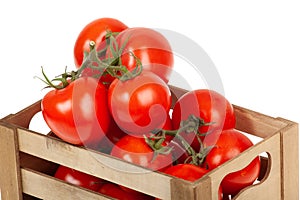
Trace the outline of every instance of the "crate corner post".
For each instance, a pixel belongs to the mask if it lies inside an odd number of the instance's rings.
[[[293,200],[291,199],[298,200],[299,198],[299,160],[299,129],[298,124],[294,122],[290,122],[290,125],[285,129],[281,132],[282,148],[282,170],[282,175],[281,173],[282,179],[282,199],[287,200]]]
[[[0,180],[1,196],[2,200],[12,200],[10,199],[18,200],[22,200],[22,189],[21,182],[19,156],[18,145],[18,141],[16,129],[8,125],[7,123],[0,121],[0,159],[2,164],[0,164]]]

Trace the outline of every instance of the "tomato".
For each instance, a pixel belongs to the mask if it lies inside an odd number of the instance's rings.
[[[229,101],[222,95],[214,91],[207,89],[199,89],[197,90],[189,91],[178,99],[178,100],[175,104],[172,114],[172,123],[174,129],[178,129],[182,120],[187,120],[188,116],[192,114],[203,119],[205,123],[213,123],[207,126],[199,126],[199,133],[213,133],[213,130],[235,128],[235,117],[233,108]],[[194,134],[183,134],[182,135],[191,145],[195,150],[199,150],[200,146],[198,141]],[[216,139],[218,136],[216,134]]]
[[[84,27],[80,32],[76,40],[74,47],[74,59],[76,67],[80,67],[83,61],[84,55],[85,52],[89,52],[90,48],[89,45],[90,41],[94,41],[96,44],[96,48],[98,51],[105,47],[105,42],[107,31],[116,32],[120,32],[128,28],[125,24],[118,20],[113,18],[100,18],[91,22]]]
[[[113,119],[112,119],[110,124],[109,129],[106,135],[106,137],[103,137],[103,138],[97,146],[96,148],[100,151],[109,154],[111,150],[115,144],[116,143],[123,137],[128,134],[125,133],[125,132],[120,129]]]
[[[195,181],[199,179],[207,173],[210,171],[195,165],[191,164],[179,164],[170,167],[165,170],[164,173],[192,182]],[[222,189],[220,186],[219,191],[219,199],[222,199]]]
[[[114,145],[123,137],[128,134],[126,133],[120,129],[118,125],[116,124],[114,120],[111,120],[111,121],[108,132],[107,131],[106,137],[103,138],[97,147],[98,150],[102,152],[107,153],[109,154]],[[165,123],[162,128],[168,130],[172,130],[172,125],[171,120],[169,114],[166,119]],[[167,135],[168,141],[172,140],[172,138],[168,136]]]
[[[107,91],[104,86],[95,79],[90,77],[82,77],[72,82],[65,88],[59,90],[55,89],[48,92],[43,98],[41,104],[41,108],[43,116],[47,124],[53,133],[63,140],[72,144],[81,145],[92,146],[103,138],[108,129],[111,117],[110,116],[107,104]]]
[[[187,180],[192,182],[199,179],[209,171],[205,169],[195,165],[191,164],[179,164],[170,167],[165,170],[164,173],[180,178]]]
[[[115,184],[111,183],[104,183],[99,190],[100,193],[117,199],[120,200],[149,200],[154,199],[154,198],[145,194],[138,192],[133,193],[131,192],[124,191],[122,188]]]
[[[163,126],[162,125],[162,129],[167,130],[172,130],[173,129],[172,124],[172,122],[169,114],[167,114],[165,122]]]
[[[108,106],[114,120],[121,129],[127,133],[141,136],[148,133],[154,129],[161,128],[167,119],[169,113],[171,102],[171,94],[168,85],[154,73],[143,71],[141,74],[132,79],[126,81],[122,81],[118,79],[115,79],[110,86],[108,92]]]
[[[96,177],[67,167],[65,166],[60,165],[56,171],[54,177],[69,183],[95,191],[98,191],[102,184],[102,179]]]
[[[144,138],[136,137],[135,137],[131,135],[127,135],[124,137],[116,143],[111,152],[111,155],[132,163],[154,170],[158,170],[160,171],[172,165],[172,155],[170,154],[158,154],[154,159],[154,152],[151,147],[149,147]]]
[[[122,65],[126,66],[130,71],[135,68],[137,64],[135,58],[130,54],[132,53],[141,61],[144,70],[149,70],[155,73],[167,83],[170,77],[172,71],[174,60],[172,50],[170,45],[167,39],[162,34],[158,32],[153,29],[140,27],[126,29],[119,34],[116,38],[117,43],[119,47],[126,45],[121,56]],[[107,53],[107,57],[113,57],[113,53],[108,49]]]
[[[253,144],[250,139],[236,129],[231,129],[227,130],[223,130],[220,135],[216,143],[214,148],[210,151],[205,160],[204,165],[210,170],[211,170],[219,166],[225,162],[237,156],[244,151],[254,145]],[[253,183],[258,177],[260,169],[260,158],[256,157],[250,164],[243,169],[239,170],[240,171],[229,173],[231,174],[226,175],[221,184],[223,189],[224,194],[228,194],[233,195],[237,194],[240,190],[248,186],[253,184]],[[214,138],[208,137],[206,141],[205,145],[211,145],[215,143]]]

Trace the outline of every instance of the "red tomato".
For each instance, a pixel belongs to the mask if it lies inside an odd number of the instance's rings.
[[[129,134],[141,135],[146,134],[157,128],[161,128],[167,119],[169,113],[171,102],[171,94],[168,85],[154,73],[144,71],[139,75],[132,79],[126,81],[122,81],[116,78],[109,87],[108,96],[108,106],[115,121],[122,130]]]
[[[100,50],[105,47],[105,37],[107,33],[107,31],[116,32],[120,32],[128,28],[127,26],[120,21],[116,19],[110,18],[100,18],[91,22],[84,27],[79,34],[76,40],[74,47],[74,58],[76,67],[80,67],[83,61],[84,54],[85,52],[89,52],[90,48],[89,45],[90,41],[94,41],[96,44],[96,50]]]
[[[120,200],[150,200],[155,198],[139,192],[131,193],[133,192],[128,192],[122,189],[117,185],[112,183],[104,183],[99,190],[100,193],[117,199]]]
[[[195,165],[191,164],[180,164],[169,167],[164,172],[164,173],[186,180],[193,182],[199,179],[209,171],[205,169]]]
[[[108,130],[110,120],[110,116],[107,104],[107,91],[104,86],[95,79],[90,77],[82,77],[70,83],[65,89],[53,90],[47,93],[42,100],[41,105],[42,114],[45,120],[52,132],[65,141],[73,144],[91,146],[100,141]]]
[[[96,148],[100,151],[109,154],[111,150],[115,144],[116,143],[123,137],[128,134],[121,130],[115,122],[116,121],[112,120],[111,121],[108,132],[107,131],[106,137],[103,137],[103,138],[99,144],[98,144]]]
[[[137,58],[139,58],[145,70],[149,70],[155,73],[167,83],[170,77],[172,71],[174,59],[171,47],[167,39],[160,33],[152,29],[139,27],[134,28],[129,28],[121,32],[116,38],[117,43],[120,48],[125,43],[125,48],[121,57],[122,65],[125,65],[130,71],[135,68],[137,64],[135,58],[131,55],[131,51]],[[113,55],[109,48],[107,52],[107,57],[112,57]]]
[[[162,129],[167,130],[173,130],[172,123],[171,119],[169,114],[167,114],[165,122],[162,128]]]
[[[116,143],[123,137],[127,134],[118,127],[114,120],[111,120],[110,126],[108,131],[106,135],[107,136],[103,138],[99,144],[97,149],[103,152],[110,154],[111,150]],[[162,128],[168,130],[172,130],[172,126],[170,116],[169,118],[169,114],[164,125]],[[173,138],[170,138],[167,136],[170,141]]]
[[[59,166],[54,176],[55,177],[66,182],[82,187],[95,191],[98,191],[102,184],[102,179],[96,177],[67,167],[63,166]]]
[[[171,166],[172,164],[172,156],[173,155],[169,154],[164,155],[160,154],[153,160],[154,152],[151,147],[149,147],[144,138],[135,137],[130,135],[127,135],[124,137],[116,143],[111,152],[111,155],[132,163],[154,170],[158,170],[160,171],[167,167]]]
[[[242,152],[254,145],[253,144],[250,139],[240,132],[234,129],[229,129],[231,130],[226,130],[222,131],[216,143],[214,148],[210,151],[205,160],[204,165],[210,170],[211,170],[219,166],[225,162],[237,156]],[[224,194],[234,195],[238,193],[242,189],[248,186],[253,184],[253,183],[258,177],[260,169],[260,160],[258,156],[246,167],[236,172],[231,173],[225,176],[221,184],[223,189]],[[215,143],[215,138],[208,137],[206,141],[205,145],[211,145]]]
[[[182,120],[187,120],[188,116],[192,114],[203,119],[205,123],[214,123],[208,126],[203,126],[199,128],[199,133],[204,133],[208,132],[212,133],[213,130],[218,129],[229,129],[235,127],[235,118],[234,111],[232,106],[226,98],[222,95],[214,91],[206,89],[199,89],[188,92],[178,99],[174,107],[172,114],[172,118],[173,128],[178,129]],[[197,139],[194,134],[181,134],[188,142],[191,142],[191,146],[196,150],[200,149],[199,143]],[[218,135],[215,136],[218,137]]]
[[[191,164],[179,164],[170,167],[165,170],[164,173],[189,181],[193,182],[199,179],[207,173],[210,171],[195,165]],[[221,200],[222,198],[222,189],[220,186],[219,191],[219,199]]]

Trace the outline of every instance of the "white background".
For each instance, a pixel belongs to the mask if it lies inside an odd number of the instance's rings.
[[[194,1],[170,1],[163,0],[142,1],[123,1],[119,0],[109,1],[98,0],[94,1],[64,1],[12,0],[0,2],[0,86],[1,90],[0,105],[0,118],[19,110],[42,98],[45,92],[40,89],[45,85],[33,76],[41,76],[41,65],[51,77],[60,74],[66,65],[70,69],[74,69],[73,54],[73,47],[77,36],[82,28],[88,23],[95,19],[103,17],[112,17],[120,20],[131,27],[142,26],[152,28],[159,28],[172,30],[185,35],[200,45],[213,61],[222,80],[227,99],[232,103],[276,117],[278,116],[300,122],[299,72],[300,62],[299,56],[300,52],[300,6],[298,1],[287,0],[283,1],[265,0],[242,1],[238,0],[218,1]],[[182,66],[175,65],[176,69]]]

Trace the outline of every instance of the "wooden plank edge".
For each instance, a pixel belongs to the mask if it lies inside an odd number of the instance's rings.
[[[281,199],[286,200],[299,200],[299,127],[297,123],[281,118],[277,118],[283,121],[289,123],[289,126],[282,130],[281,131],[281,156],[282,160],[281,161],[281,165],[282,193]]]
[[[23,109],[15,114],[11,114],[1,119],[1,121],[5,121],[5,122],[16,125],[26,128],[28,128],[30,122],[33,116],[40,111],[41,111],[41,100],[38,101]]]
[[[94,200],[107,200],[112,199],[99,193],[94,192],[86,189],[63,181],[47,175],[34,171],[30,169],[22,168],[21,171],[23,190],[23,192],[27,194],[38,198],[52,200],[50,199],[57,200],[74,200],[72,199],[81,200],[87,200],[85,199]]]
[[[20,166],[19,155],[18,140],[18,136],[15,128],[1,122],[0,123],[0,145],[1,149],[0,154],[0,159],[2,164],[0,166],[0,176],[1,182],[0,180],[1,196],[2,200],[12,200],[10,199],[18,200],[22,200],[22,187],[20,177]]]
[[[58,139],[46,136],[24,129],[19,128],[18,131],[20,151],[58,164],[63,165],[88,174],[125,186],[149,195],[164,199],[170,199],[171,193],[170,187],[172,178],[161,173],[155,172],[130,163],[124,162],[123,160],[115,158],[103,153],[97,152],[73,145],[68,144]],[[31,145],[33,144],[40,144],[38,145]]]
[[[236,129],[262,138],[266,138],[274,134],[280,130],[288,125],[286,122],[270,116],[245,108],[244,108],[240,106],[234,105],[233,104],[236,117]]]

